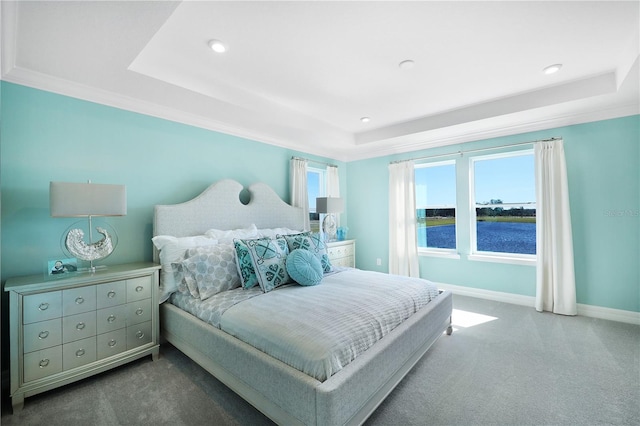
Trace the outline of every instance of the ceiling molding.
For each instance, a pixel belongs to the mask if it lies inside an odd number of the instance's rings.
[[[12,83],[82,100],[146,115],[234,136],[285,148],[325,157],[337,159],[331,150],[316,148],[323,148],[322,146],[301,150],[299,143],[278,138],[256,131],[250,130],[244,127],[234,126],[205,117],[185,112],[181,110],[96,88],[25,69],[15,67],[3,76],[2,80]]]
[[[349,154],[346,161],[355,161],[400,154],[445,146],[458,144],[545,130],[549,130],[561,127],[629,116],[640,114],[640,104],[636,102],[621,106],[617,106],[607,109],[570,114],[526,122],[513,125],[505,125],[487,129],[487,125],[480,122],[466,128],[464,132],[455,133],[453,129],[450,135],[442,134],[434,137],[425,132],[422,140],[410,143],[397,143],[390,146],[383,146],[376,148],[369,147],[366,151],[354,151]]]
[[[529,132],[544,130],[589,122],[640,114],[640,106],[637,102],[606,109],[568,114],[524,122],[513,125],[500,125],[489,129],[484,119],[462,125],[415,133],[409,142],[395,141],[391,139],[337,151],[320,146],[302,148],[298,143],[282,140],[263,133],[233,126],[204,117],[161,105],[87,86],[24,69],[14,68],[2,79],[5,81],[99,104],[235,136],[280,147],[339,161],[347,162],[392,155],[462,143]]]
[[[356,145],[398,138],[423,132],[491,118],[513,113],[549,106],[565,102],[616,92],[616,73],[612,71],[607,73],[562,84],[555,85],[478,104],[421,118],[371,131],[356,134]]]
[[[635,36],[630,39],[604,38],[615,50],[616,58],[610,57],[598,67],[587,67],[592,74],[581,74],[581,59],[589,56],[573,57],[573,68],[567,63],[560,78],[541,79],[530,74],[529,68],[521,72],[539,83],[520,88],[539,87],[528,91],[500,90],[510,81],[489,79],[493,88],[466,102],[451,102],[453,110],[424,109],[422,114],[399,115],[384,125],[384,111],[395,113],[406,96],[426,82],[418,80],[395,103],[386,98],[367,98],[366,106],[374,110],[372,123],[341,128],[333,122],[304,112],[318,100],[311,95],[293,102],[277,96],[270,100],[282,102],[272,107],[248,95],[239,100],[208,93],[195,83],[188,87],[127,69],[123,64],[131,64],[132,55],[148,43],[178,10],[203,6],[196,3],[176,3],[172,8],[158,7],[153,3],[122,2],[116,10],[95,2],[84,2],[76,7],[64,2],[43,2],[41,6],[27,2],[0,1],[1,77],[4,81],[275,146],[303,153],[345,162],[427,149],[436,147],[638,114],[638,76],[639,26],[630,27],[628,16],[616,15]],[[457,85],[443,95],[430,97],[429,101],[444,109],[443,100],[450,94],[465,94],[470,82],[483,82],[486,74],[458,74]],[[113,30],[125,18],[141,18],[141,26],[124,25],[119,31],[120,41],[128,39],[127,49],[112,40]],[[232,17],[237,7],[258,26],[262,17],[247,6],[232,6],[227,11]],[[356,90],[364,74],[360,72],[353,87],[335,86],[344,99],[361,93]],[[586,41],[595,36],[586,17],[578,28]],[[340,104],[326,106],[324,117],[337,116]],[[261,39],[244,38],[247,34],[239,33],[246,46],[260,46]],[[172,50],[177,56],[192,44],[184,40]],[[95,43],[106,50],[103,56],[90,56]],[[481,65],[489,52],[479,49],[477,60]],[[94,16],[98,25],[93,28],[82,16]],[[250,55],[244,69],[250,69],[257,59]],[[180,40],[175,29],[165,40]],[[531,59],[541,57],[547,57],[533,49]],[[177,30],[185,29],[192,21],[187,19]],[[404,80],[418,77],[414,74],[402,74]],[[238,25],[226,29],[233,35]],[[383,81],[397,82],[385,74]],[[342,113],[340,121],[353,118]],[[587,44],[575,44],[579,52]],[[505,49],[514,47],[505,39]],[[253,82],[255,77],[238,81]],[[166,56],[165,50],[160,50],[160,57]],[[356,61],[352,70],[360,70]],[[357,8],[355,3],[343,7]],[[612,52],[602,47],[599,52]],[[600,6],[600,13],[609,11]],[[314,71],[314,76],[326,74]],[[415,28],[423,28],[420,21]],[[372,130],[376,122],[380,127]],[[443,39],[442,50],[447,46]]]

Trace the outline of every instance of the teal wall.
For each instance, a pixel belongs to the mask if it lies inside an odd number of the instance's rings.
[[[350,213],[350,234],[357,239],[357,260],[359,268],[384,271],[388,271],[388,163],[392,161],[492,147],[549,138],[555,136],[564,138],[570,196],[578,303],[639,312],[640,304],[640,116],[628,117],[480,141],[386,157],[352,162],[348,164],[348,209]],[[464,223],[458,228],[461,253],[461,260],[420,256],[421,277],[443,283],[531,296],[535,295],[535,267],[530,266],[471,261],[466,258],[468,251],[468,224]],[[458,167],[458,181],[468,180],[467,169]],[[457,194],[459,206],[469,198],[465,191]],[[382,266],[376,266],[376,258],[382,259]],[[466,212],[458,210],[459,217],[464,218]],[[458,160],[459,165],[468,160],[464,157]]]
[[[289,201],[289,160],[293,154],[319,161],[326,159],[245,139],[12,84],[2,82],[2,120],[0,154],[0,180],[2,187],[2,280],[12,276],[44,272],[44,260],[61,256],[60,236],[78,219],[52,218],[49,213],[49,181],[110,183],[127,185],[128,212],[125,217],[109,218],[108,222],[118,231],[119,246],[103,263],[112,264],[152,259],[151,235],[153,206],[186,201],[199,193],[211,183],[224,178],[232,178],[247,186],[256,182],[266,182],[285,200]],[[346,197],[346,164],[332,161],[339,166],[343,192]],[[342,214],[342,223],[347,223],[347,214]]]
[[[54,94],[1,81],[0,173],[1,195],[1,279],[19,275],[44,273],[44,261],[61,256],[60,235],[76,220],[49,217],[49,182],[53,180],[74,182],[117,183],[127,185],[128,212],[126,217],[108,219],[120,235],[118,248],[104,263],[111,264],[152,259],[151,232],[153,205],[182,202],[198,194],[212,182],[225,178],[236,179],[245,186],[258,181],[268,183],[283,199],[288,200],[289,160],[293,154],[319,161],[328,159],[232,136]],[[574,238],[578,303],[639,312],[640,308],[640,227],[639,116],[611,120],[348,163],[332,162],[339,165],[342,195],[348,200],[341,224],[349,226],[349,237],[357,239],[357,264],[361,269],[388,271],[388,165],[391,161],[561,136],[565,141]],[[464,256],[459,260],[421,257],[421,276],[438,282],[525,295],[534,295],[535,271],[534,267],[469,261]],[[2,292],[2,370],[7,368],[7,296]],[[382,259],[382,266],[376,266],[376,258]]]
[[[247,185],[261,180],[272,186],[281,197],[288,201],[289,158],[294,154],[321,161],[326,159],[261,143],[8,83],[1,82],[0,170],[2,219],[1,228],[2,281],[11,276],[42,272],[44,260],[60,256],[60,236],[74,220],[49,217],[48,184],[50,180],[126,184],[128,193],[128,215],[108,220],[119,232],[121,244],[105,264],[152,259],[151,226],[153,205],[180,202],[197,194],[210,183],[221,178],[233,178]],[[639,280],[640,200],[640,116],[634,116],[365,160],[343,163],[332,161],[340,166],[341,190],[347,201],[347,214],[343,214],[342,223],[350,227],[349,236],[357,239],[357,263],[363,269],[388,271],[388,165],[390,161],[456,152],[560,136],[565,142],[575,247],[577,290],[579,303],[640,312]],[[425,257],[420,258],[422,275],[434,281],[532,296],[535,289],[535,267],[468,261],[463,250],[469,237],[463,226],[459,227],[462,256],[460,260]],[[466,179],[466,170],[458,166],[458,179]],[[468,195],[462,192],[457,195],[460,204]],[[382,259],[382,266],[376,266],[376,258]]]
[[[128,215],[108,220],[119,232],[119,247],[104,263],[111,264],[152,259],[151,230],[153,205],[182,202],[196,195],[212,182],[224,178],[233,178],[245,185],[260,181],[267,183],[285,200],[289,200],[289,159],[293,154],[319,161],[328,159],[299,152],[8,83],[0,82],[1,121],[0,134],[1,242],[1,280],[18,275],[43,273],[45,260],[61,256],[60,237],[74,219],[50,218],[48,185],[51,180],[126,184],[128,194]],[[330,161],[339,165],[342,195],[347,199],[347,210],[342,216],[342,224],[349,226],[349,237],[357,239],[357,264],[362,269],[388,271],[388,165],[390,161],[560,136],[565,140],[574,236],[578,303],[640,312],[639,277],[640,205],[639,138],[640,116],[634,116],[379,158],[346,163]],[[421,275],[434,281],[525,295],[534,295],[535,272],[533,267],[468,261],[464,256],[459,260],[421,257]],[[6,366],[7,299],[3,292],[2,300],[3,370]],[[376,258],[382,258],[382,266],[376,266]]]

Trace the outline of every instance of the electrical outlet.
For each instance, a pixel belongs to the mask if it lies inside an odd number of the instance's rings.
[[[377,266],[381,266],[382,263],[381,258],[377,258],[376,260],[376,264]]]

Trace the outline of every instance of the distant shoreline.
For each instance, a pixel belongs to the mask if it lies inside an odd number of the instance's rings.
[[[523,217],[519,216],[482,216],[477,218],[477,221],[482,222],[501,222],[524,223],[536,223],[536,217],[527,216]],[[444,218],[429,218],[426,227],[430,227],[450,225],[455,225],[455,217],[446,217]],[[424,219],[421,219],[418,224],[419,225],[425,226]]]

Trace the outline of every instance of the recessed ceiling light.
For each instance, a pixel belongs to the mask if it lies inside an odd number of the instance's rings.
[[[405,60],[399,63],[399,67],[404,70],[408,70],[413,68],[415,66],[415,62],[414,61],[409,59],[410,60]]]
[[[370,122],[371,118],[370,120],[370,117],[362,117],[360,120],[361,122],[366,123]]]
[[[224,53],[227,49],[225,45],[220,41],[215,39],[211,39],[208,44],[209,46],[214,52],[219,53]]]
[[[562,68],[562,64],[554,64],[549,66],[548,66],[543,69],[544,74],[548,75],[553,74],[557,72]]]

